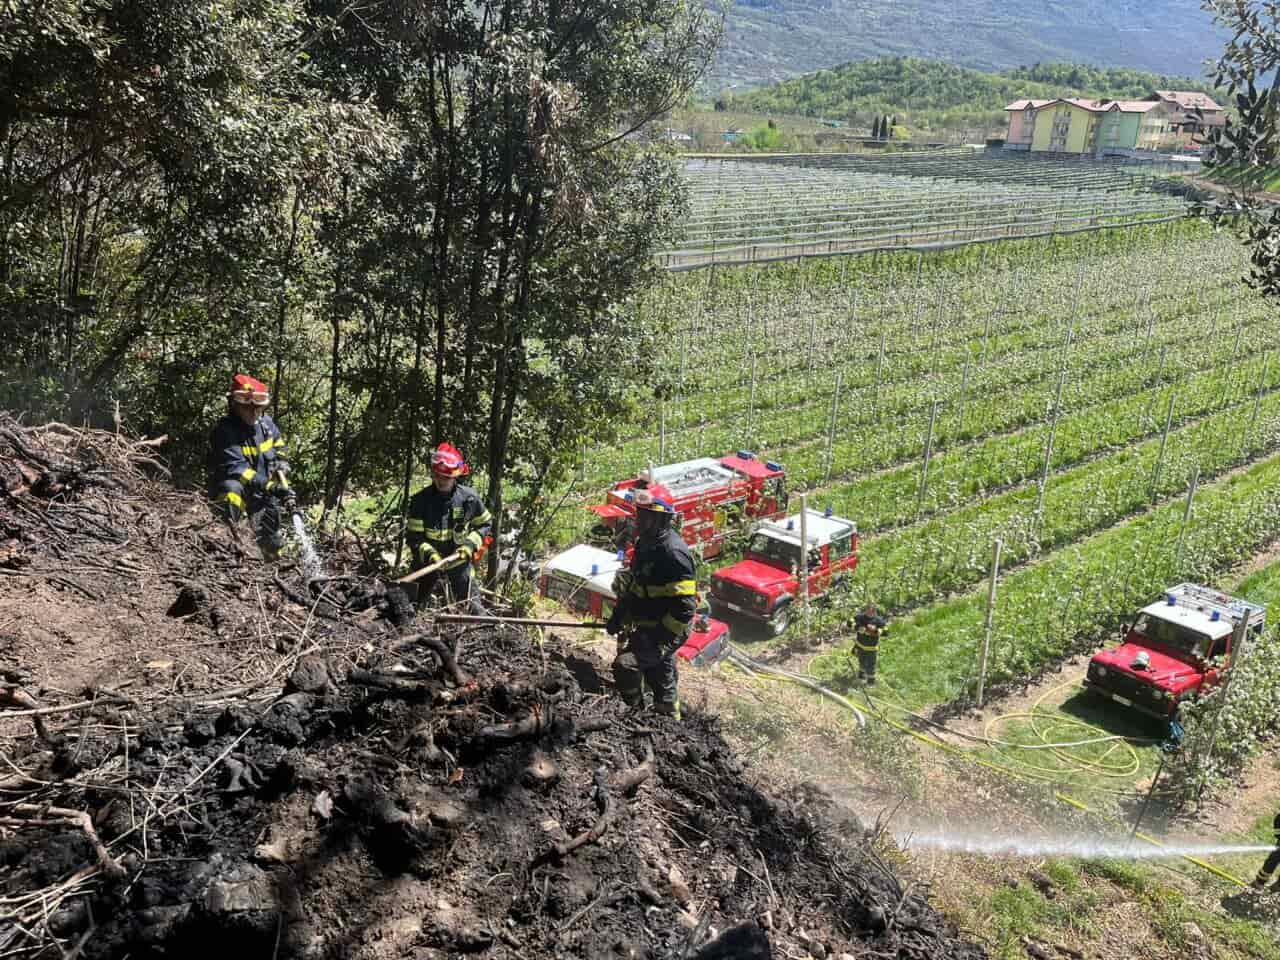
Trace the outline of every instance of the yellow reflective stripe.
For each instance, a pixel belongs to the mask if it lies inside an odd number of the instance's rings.
[[[242,498],[239,494],[230,491],[222,495],[221,499],[242,509],[244,508],[244,502]]]
[[[680,580],[658,585],[652,585],[648,587],[648,596],[653,598],[695,596],[697,592],[696,581],[692,579]]]
[[[453,531],[449,528],[426,528],[424,524],[422,531],[427,539],[441,541],[451,541],[453,536]]]
[[[252,457],[257,455],[259,451],[258,447],[254,446],[242,446],[241,449],[242,453],[247,457]]]
[[[481,526],[492,522],[492,514],[486,508],[482,513],[473,518],[470,522],[471,527]]]
[[[240,473],[240,479],[245,482],[252,480],[257,475],[257,471],[253,468],[249,468]]]
[[[409,518],[407,522],[406,529],[409,532],[422,532],[424,529],[424,523],[421,519],[413,518]]]
[[[262,442],[258,449],[259,451],[264,453],[270,451],[276,445],[276,441],[270,438],[269,438]]]
[[[857,650],[865,652],[874,652],[878,650],[878,644],[870,645],[866,645],[855,639],[854,645]]]
[[[683,635],[688,628],[688,624],[680,621],[668,613],[661,618],[661,625],[673,634],[679,636]]]

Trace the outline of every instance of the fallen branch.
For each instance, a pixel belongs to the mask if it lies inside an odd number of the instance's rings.
[[[125,874],[124,867],[112,857],[100,839],[87,812],[64,808],[25,803],[19,803],[5,809],[9,813],[30,815],[26,817],[0,817],[0,824],[17,827],[26,826],[73,826],[81,829],[93,847],[101,867],[108,875],[119,877]]]
[[[443,667],[457,686],[464,686],[470,683],[470,678],[459,667],[453,654],[439,637],[423,634],[409,639],[421,643],[437,655]]]
[[[557,858],[563,858],[576,849],[589,843],[597,842],[607,830],[616,813],[616,806],[611,798],[603,770],[597,770],[594,777],[594,800],[601,813],[591,828],[569,840],[555,844],[552,851]]]

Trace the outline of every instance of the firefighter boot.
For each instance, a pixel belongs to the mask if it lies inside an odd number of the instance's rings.
[[[655,712],[661,715],[672,716],[677,722],[682,719],[680,702],[678,699],[671,703],[665,702],[660,702],[655,704]]]
[[[619,652],[612,665],[615,685],[622,700],[630,709],[641,709],[646,705],[643,689],[643,677],[634,654],[628,649]]]

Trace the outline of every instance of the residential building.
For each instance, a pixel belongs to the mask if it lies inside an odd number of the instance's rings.
[[[1206,94],[1196,91],[1164,91],[1156,90],[1146,99],[1159,101],[1165,105],[1170,128],[1163,142],[1162,149],[1181,149],[1226,125],[1225,109]]]
[[[1003,149],[1018,150],[1031,150],[1036,110],[1052,102],[1048,100],[1022,99],[1009,104],[1005,109],[1008,116],[1008,127]]]
[[[1031,148],[1033,152],[1092,154],[1098,151],[1098,133],[1103,117],[1112,106],[1111,102],[1073,98],[1060,98],[1035,109],[1034,125]]]

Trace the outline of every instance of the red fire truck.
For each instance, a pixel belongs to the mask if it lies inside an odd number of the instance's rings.
[[[721,619],[730,613],[761,622],[775,635],[781,634],[789,624],[794,600],[799,594],[799,565],[803,552],[807,557],[808,596],[812,598],[820,596],[849,577],[857,567],[859,539],[856,527],[851,521],[833,516],[829,510],[824,514],[808,510],[806,518],[807,550],[801,551],[799,514],[782,521],[764,523],[755,530],[742,560],[712,574],[710,608]]]
[[[1161,599],[1142,608],[1120,645],[1100,651],[1092,658],[1084,684],[1087,689],[1132,710],[1162,719],[1174,716],[1181,702],[1220,682],[1233,661],[1235,632],[1240,626],[1252,637],[1260,636],[1264,630],[1266,611],[1262,606],[1201,585],[1184,582],[1168,590]]]
[[[785,471],[779,463],[761,460],[749,451],[740,451],[733,455],[718,458],[703,458],[656,467],[636,478],[620,482],[607,494],[606,503],[588,507],[601,518],[592,531],[593,541],[619,548],[628,548],[634,537],[634,510],[628,494],[639,485],[646,484],[658,495],[671,499],[677,515],[676,522],[682,537],[694,552],[709,560],[722,551],[726,535],[754,521],[773,519],[781,516],[786,509]]]

